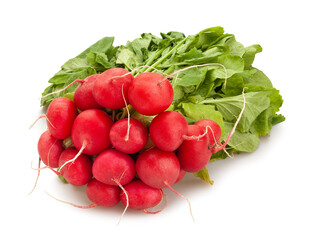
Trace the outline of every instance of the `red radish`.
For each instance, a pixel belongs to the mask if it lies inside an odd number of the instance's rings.
[[[109,138],[109,132],[113,123],[113,121],[108,114],[101,110],[97,109],[89,109],[80,113],[75,120],[72,127],[72,135],[71,135],[74,146],[78,149],[83,149],[82,152],[86,154],[92,155],[96,155],[103,151],[103,150],[108,149],[111,145]]]
[[[52,168],[58,168],[59,158],[63,150],[62,143],[62,141],[52,136],[49,130],[46,130],[40,137],[38,143],[38,151],[40,158],[43,162],[46,165]]]
[[[51,102],[47,110],[47,111],[46,115],[48,128],[54,138],[63,139],[70,137],[72,125],[78,113],[75,104],[69,99],[65,97],[58,97]]]
[[[199,126],[205,131],[208,130],[208,135],[209,145],[217,145],[218,141],[219,142],[221,135],[221,129],[220,127],[215,121],[207,119],[203,119],[198,121],[197,122],[193,124]]]
[[[93,91],[94,84],[99,74],[94,74],[90,76],[89,76],[82,81],[80,85],[76,88],[73,99],[78,109],[82,110],[93,109],[99,109],[103,107],[95,101],[92,91]]]
[[[194,221],[192,213],[190,201],[184,196],[178,192],[174,190],[171,186],[176,182],[180,174],[180,168],[179,160],[173,152],[168,152],[162,151],[155,147],[155,148],[146,151],[141,153],[138,158],[136,162],[136,170],[139,177],[144,183],[151,187],[158,188],[163,188],[167,187],[173,192],[184,199],[188,202],[191,215]]]
[[[114,149],[107,149],[99,154],[95,159],[93,164],[92,171],[95,178],[99,181],[106,184],[113,185],[124,185],[130,182],[134,178],[135,174],[135,163],[133,159],[127,154],[118,151]]]
[[[188,131],[187,136],[195,136],[202,135],[202,137],[198,139],[185,139],[177,151],[177,155],[179,159],[182,168],[187,172],[196,172],[200,170],[205,167],[208,163],[212,154],[208,147],[209,142],[208,141],[208,134],[204,135],[205,130],[199,126],[195,125],[188,125]]]
[[[175,150],[182,144],[183,140],[183,136],[187,134],[188,123],[183,115],[175,111],[164,111],[166,112],[159,113],[152,121],[149,128],[150,136],[154,144],[161,150],[170,152]]]
[[[180,169],[179,175],[175,183],[177,183],[182,180],[186,173],[186,171],[181,168]]]
[[[93,96],[97,103],[104,107],[112,109],[119,109],[125,107],[126,105],[122,95],[122,88],[123,88],[125,100],[128,102],[128,89],[133,80],[132,74],[125,69],[121,68],[112,68],[107,70],[100,74],[94,84],[93,91]]]
[[[136,164],[136,170],[139,177],[144,183],[152,187],[157,188],[164,188],[170,186],[175,183],[179,175],[180,171],[180,167],[179,160],[173,152],[168,152],[162,151],[157,148],[155,148],[142,152],[138,157]]]
[[[117,186],[116,186],[105,184],[95,179],[93,179],[88,182],[86,190],[87,197],[93,202],[95,206],[99,206],[110,207],[115,206],[120,200],[120,195],[121,189]]]
[[[162,201],[163,197],[163,192],[162,190],[158,188],[154,188],[147,185],[140,180],[134,180],[124,186],[124,188],[128,195],[128,208],[132,209],[143,210],[157,205]],[[121,192],[120,197],[122,203],[126,206],[127,204],[127,199],[124,192]]]
[[[139,121],[135,119],[130,118],[128,119],[122,119],[116,122],[112,127],[109,134],[110,140],[113,146],[118,150],[125,153],[130,154],[135,153],[141,150],[146,145],[148,138],[148,133],[147,129],[144,124]]]
[[[89,156],[82,154],[80,155],[76,158],[74,163],[70,163],[65,165],[64,164],[68,161],[72,159],[77,155],[78,151],[74,148],[66,148],[62,153],[59,160],[59,165],[60,167],[64,165],[60,170],[60,174],[65,178],[67,182],[73,185],[77,186],[81,186],[87,184],[92,178],[92,161],[89,157]]]
[[[163,75],[153,72],[145,72],[136,76],[133,81],[128,90],[128,95],[130,104],[141,114],[150,116],[155,115],[164,111],[171,105],[173,98],[173,89],[171,83]]]

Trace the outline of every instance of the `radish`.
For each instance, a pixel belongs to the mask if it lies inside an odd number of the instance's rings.
[[[203,119],[198,121],[197,122],[193,124],[199,126],[204,130],[206,130],[207,127],[208,135],[209,145],[215,145],[219,142],[221,135],[221,129],[220,127],[215,121],[207,119]]]
[[[92,170],[94,178],[103,183],[108,185],[119,186],[125,194],[127,204],[119,220],[118,224],[119,224],[129,205],[128,195],[126,191],[123,186],[131,181],[135,176],[135,163],[133,159],[127,154],[118,151],[114,149],[108,149],[99,154],[95,159],[93,165]]]
[[[30,194],[35,190],[40,174],[40,170],[44,168],[40,168],[41,162],[42,161],[49,168],[54,169],[52,168],[57,168],[59,163],[59,158],[63,150],[62,141],[52,136],[49,130],[48,130],[41,134],[41,135],[38,141],[37,147],[39,155],[38,169],[33,169],[38,171],[37,177],[33,188],[30,192],[29,194]]]
[[[165,188],[167,187],[173,192],[184,199],[188,202],[190,212],[194,222],[194,220],[191,208],[190,200],[175,190],[170,186],[177,182],[178,178],[180,174],[180,164],[178,159],[173,152],[168,152],[162,151],[155,147],[155,148],[142,152],[139,156],[136,162],[136,170],[139,177],[145,184],[151,187],[158,188]]]
[[[75,120],[72,127],[72,133],[71,135],[74,146],[78,149],[82,149],[83,153],[91,155],[96,155],[103,151],[103,150],[108,149],[111,145],[109,138],[109,132],[113,124],[113,122],[109,115],[103,111],[98,109],[89,109],[80,113]]]
[[[65,97],[58,97],[53,100],[50,104],[47,110],[47,113],[39,116],[36,120],[30,127],[30,128],[41,118],[46,118],[47,122],[48,128],[53,137],[57,138],[58,139],[64,139],[70,137],[72,125],[74,120],[76,117],[78,113],[75,104],[69,99]]]
[[[182,169],[188,172],[196,172],[200,170],[205,167],[208,163],[212,154],[208,147],[209,143],[207,133],[205,136],[205,132],[202,127],[195,125],[188,125],[188,131],[187,135],[191,137],[192,136],[196,136],[200,135],[203,137],[194,139],[185,139],[177,151],[177,155],[179,159]]]
[[[92,91],[93,91],[94,84],[99,74],[94,74],[90,76],[89,76],[83,80],[79,81],[82,83],[76,88],[73,99],[78,109],[82,110],[93,109],[99,109],[103,107],[95,101]]]
[[[128,103],[128,89],[133,80],[132,74],[125,69],[121,68],[112,68],[107,70],[100,74],[94,84],[93,91],[93,96],[97,103],[106,108],[114,109],[118,109],[122,108],[126,106],[122,94],[122,87],[124,92],[124,97]]]
[[[168,152],[162,151],[157,148],[155,148],[142,152],[138,157],[136,164],[136,170],[139,177],[144,183],[152,187],[157,188],[164,188],[170,186],[175,183],[179,175],[180,171],[180,167],[179,160],[173,152]]]
[[[95,159],[93,165],[92,170],[94,178],[103,183],[111,185],[116,185],[120,186],[128,183],[134,178],[135,174],[135,163],[133,159],[127,154],[118,151],[114,149],[107,149],[99,154]]]
[[[150,116],[155,115],[164,111],[171,105],[173,98],[173,89],[171,83],[162,75],[158,73],[152,72],[145,72],[136,76],[133,81],[128,90],[128,95],[130,104],[141,114]]]
[[[119,187],[111,185],[105,184],[95,179],[93,179],[88,182],[86,190],[87,197],[94,203],[89,206],[97,206],[112,207],[119,203],[120,199],[120,194],[121,190]]]
[[[159,113],[152,121],[149,128],[150,136],[154,144],[161,150],[170,152],[176,150],[182,143],[184,139],[183,137],[187,134],[188,123],[183,115],[175,111],[164,111],[166,112]]]
[[[79,151],[74,148],[68,148],[63,151],[60,157],[59,161],[59,165],[60,167],[64,165],[65,166],[61,168],[60,169],[60,175],[64,177],[68,183],[69,183],[76,186],[81,186],[86,184],[91,180],[92,176],[92,160],[87,155],[83,154],[81,154],[76,158],[74,163],[63,165],[69,160],[73,159],[77,154],[78,152]]]
[[[59,163],[59,158],[63,150],[62,143],[62,141],[52,136],[49,130],[47,130],[40,136],[37,147],[40,158],[43,162],[46,165],[52,168],[57,168]]]
[[[135,119],[129,118],[127,119],[122,119],[116,122],[112,127],[109,134],[110,140],[113,146],[118,150],[124,153],[131,154],[138,152],[146,145],[148,138],[148,133],[147,129],[144,124]]]
[[[128,195],[128,208],[133,209],[141,210],[145,210],[148,208],[153,207],[157,205],[162,201],[163,197],[163,192],[162,190],[158,188],[154,188],[147,185],[140,180],[134,180],[124,186],[124,188]],[[124,192],[121,192],[120,197],[122,203],[126,206],[127,204],[127,200]]]
[[[76,107],[73,102],[69,99],[65,97],[60,97],[53,100],[48,107],[46,115],[48,128],[52,135],[56,138],[60,139],[64,139],[69,137],[71,133],[72,124],[78,113]]]

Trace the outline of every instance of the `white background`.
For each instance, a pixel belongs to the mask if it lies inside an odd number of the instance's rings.
[[[0,214],[1,222],[0,239],[137,239],[218,239],[311,239],[312,207],[311,187],[312,183],[312,157],[309,141],[311,137],[311,48],[311,17],[309,1],[240,1],[162,1],[91,1],[12,1],[0,2],[0,53],[1,85],[0,90],[1,182]],[[117,223],[123,209],[121,204],[109,210],[101,207],[85,210],[60,203],[44,193],[46,191],[61,199],[83,205],[90,203],[84,194],[84,187],[76,188],[63,184],[50,170],[43,170],[35,192],[28,196],[36,177],[36,172],[30,168],[31,160],[36,167],[38,157],[36,147],[39,136],[47,128],[43,119],[30,131],[29,126],[42,112],[39,102],[39,98],[49,79],[65,61],[75,56],[102,37],[115,35],[115,45],[125,44],[127,40],[132,40],[145,31],[157,35],[161,32],[180,31],[187,35],[197,33],[204,28],[221,25],[226,32],[235,34],[237,40],[247,46],[258,42],[263,48],[263,52],[257,55],[254,65],[265,72],[285,99],[280,112],[286,116],[286,121],[274,127],[270,136],[262,138],[259,148],[254,153],[237,155],[233,158],[210,163],[208,167],[211,177],[216,182],[212,187],[189,174],[175,188],[191,200],[195,223],[191,219],[186,201],[167,191],[168,207],[158,215],[149,215],[136,211],[127,211],[119,227]]]

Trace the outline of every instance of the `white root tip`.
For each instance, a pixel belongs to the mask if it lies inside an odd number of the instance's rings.
[[[55,91],[45,95],[40,98],[41,99],[45,98],[51,95],[59,93],[66,90],[68,88],[72,86],[73,84],[78,83],[82,83],[85,81],[81,79],[78,79],[74,81],[62,89]]]
[[[98,205],[94,203],[93,203],[89,205],[85,206],[75,204],[67,201],[61,200],[55,197],[48,193],[49,192],[44,191],[45,193],[54,199],[58,201],[72,206],[83,209],[87,209],[90,208],[95,207]]]
[[[188,198],[187,198],[183,195],[175,190],[165,181],[166,182],[164,182],[169,189],[176,194],[185,200],[186,200],[189,206],[189,210],[193,221],[194,223],[195,221],[192,211],[191,204]]]
[[[37,185],[38,180],[40,175],[40,170],[41,170],[40,166],[41,162],[41,160],[39,157],[38,168],[36,170],[38,171],[34,186],[33,186],[32,190],[27,194],[30,195],[31,195],[35,189]],[[31,168],[33,169],[32,165],[32,161],[31,164]]]

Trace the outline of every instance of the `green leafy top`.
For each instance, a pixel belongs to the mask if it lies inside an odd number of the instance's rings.
[[[191,68],[175,75],[171,80],[174,91],[174,99],[171,109],[181,112],[190,123],[205,118],[214,120],[221,126],[223,140],[227,137],[243,106],[242,92],[244,88],[246,100],[246,108],[236,130],[227,147],[228,153],[253,152],[259,144],[259,136],[269,135],[271,130],[272,126],[285,120],[283,115],[277,114],[282,105],[283,100],[278,90],[274,88],[269,78],[260,70],[252,66],[256,54],[262,51],[261,45],[255,45],[245,47],[235,39],[234,35],[225,33],[222,27],[211,27],[193,35],[186,36],[182,33],[178,32],[161,33],[161,38],[149,33],[143,33],[141,37],[128,42],[124,45],[113,47],[114,37],[105,37],[94,44],[77,56],[67,61],[61,68],[49,81],[50,85],[43,91],[42,96],[64,87],[76,79],[83,79],[88,76],[96,73],[100,73],[112,67],[122,67],[131,70],[141,66],[146,66],[135,71],[135,75],[144,72],[158,71],[164,74],[169,74],[184,68],[196,65],[204,64],[203,66]],[[55,98],[75,91],[75,84],[61,93],[51,95],[41,100],[41,105],[46,105]],[[227,157],[224,152],[218,152],[212,156],[212,160]]]

